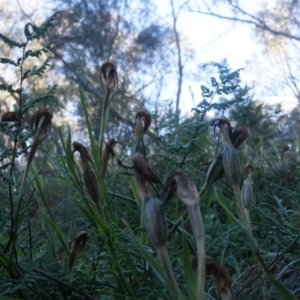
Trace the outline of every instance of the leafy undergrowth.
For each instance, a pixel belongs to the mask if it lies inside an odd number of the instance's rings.
[[[1,84],[1,90],[17,96],[15,111],[2,113],[0,129],[7,142],[1,141],[0,224],[0,299],[230,299],[300,299],[299,237],[299,139],[296,133],[285,145],[276,133],[276,118],[264,113],[265,108],[252,102],[248,87],[240,88],[239,70],[231,72],[226,64],[215,64],[220,72],[219,79],[211,78],[211,89],[201,85],[203,99],[195,109],[195,116],[179,123],[176,117],[169,119],[161,130],[162,134],[157,137],[151,130],[151,114],[143,108],[136,112],[135,129],[127,145],[119,145],[116,137],[105,137],[105,128],[108,121],[112,94],[117,88],[119,79],[114,61],[105,61],[100,68],[100,78],[105,96],[103,101],[100,136],[94,137],[83,90],[78,88],[85,119],[86,139],[83,143],[76,141],[76,133],[69,128],[51,128],[53,113],[48,108],[36,109],[36,105],[52,99],[55,94],[55,87],[31,99],[24,99],[22,86],[30,76],[41,76],[49,64],[48,58],[40,66],[23,72],[24,61],[29,57],[38,57],[49,50],[50,44],[34,52],[26,50],[33,40],[38,39],[53,25],[55,15],[38,27],[31,24],[25,26],[26,43],[19,43],[0,35],[1,40],[12,47],[20,48],[23,57],[16,62],[9,59],[1,59],[2,63],[14,65],[21,74],[18,88]],[[225,112],[237,123],[234,127],[224,116]],[[208,119],[206,113],[215,112],[216,119]],[[218,96],[223,97],[221,102],[216,100]]]

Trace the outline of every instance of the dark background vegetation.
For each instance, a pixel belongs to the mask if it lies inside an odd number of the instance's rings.
[[[22,11],[20,16],[0,6],[1,19],[16,22],[2,32],[13,41],[24,42],[23,28],[27,22],[39,25],[54,12],[60,11],[46,35],[29,43],[29,49],[35,50],[52,42],[47,52],[38,58],[32,57],[25,61],[23,69],[30,69],[51,57],[46,72],[25,81],[21,95],[23,103],[47,92],[53,85],[57,85],[54,96],[37,103],[24,114],[25,127],[36,108],[47,107],[54,112],[52,132],[35,156],[35,171],[42,167],[38,177],[41,188],[32,183],[27,187],[24,206],[21,213],[16,252],[17,261],[8,264],[7,248],[12,230],[12,208],[17,204],[14,195],[20,186],[27,158],[20,148],[16,150],[13,138],[1,124],[0,149],[0,295],[18,299],[87,299],[87,294],[100,299],[166,299],[170,296],[133,243],[123,221],[128,223],[135,236],[141,238],[152,256],[156,255],[153,246],[143,239],[145,232],[133,186],[127,171],[118,166],[117,159],[130,166],[134,137],[135,113],[141,107],[148,109],[152,116],[152,124],[145,138],[148,162],[164,184],[171,172],[180,167],[188,173],[199,191],[203,185],[209,164],[220,151],[219,137],[211,122],[225,113],[235,128],[242,127],[247,129],[249,137],[239,149],[241,167],[249,161],[254,167],[253,186],[256,200],[250,211],[252,228],[261,253],[275,278],[299,298],[300,294],[299,239],[299,202],[300,190],[299,147],[300,141],[299,107],[284,112],[281,107],[257,98],[255,90],[250,83],[242,82],[237,74],[226,61],[207,62],[195,67],[201,74],[202,81],[197,82],[202,89],[202,98],[195,100],[195,109],[190,116],[184,116],[180,110],[185,100],[182,94],[185,77],[191,76],[185,70],[185,64],[192,61],[195,54],[184,42],[176,26],[181,10],[188,10],[238,24],[245,23],[251,27],[264,50],[266,69],[275,61],[281,68],[274,82],[266,81],[266,90],[285,89],[292,93],[296,100],[300,102],[299,71],[299,1],[277,1],[273,9],[262,8],[256,15],[249,14],[238,1],[168,3],[173,23],[168,24],[155,15],[155,5],[150,1],[81,1],[64,0],[53,3],[53,11],[46,11],[38,20]],[[218,203],[217,197],[236,215],[236,202],[225,175],[202,197],[200,205],[206,232],[206,253],[226,269],[231,276],[236,299],[282,299],[268,280],[251,252],[250,244],[242,229]],[[110,58],[116,62],[119,81],[112,98],[105,138],[113,138],[119,143],[115,149],[115,158],[110,160],[105,179],[108,227],[113,240],[116,257],[112,258],[107,240],[92,220],[82,209],[83,198],[89,199],[86,192],[80,193],[67,167],[65,151],[69,128],[73,140],[78,140],[90,149],[91,144],[78,88],[82,86],[93,138],[99,140],[102,108],[105,93],[99,78],[99,65]],[[190,226],[188,218],[168,237],[168,246],[173,267],[181,288],[186,294],[186,287],[182,267],[182,234],[189,240],[191,259],[195,254]],[[68,257],[62,244],[69,246],[74,236],[81,230],[88,230],[87,246],[78,254],[71,276],[68,272]],[[17,88],[20,83],[19,69],[9,64],[1,64],[0,84]],[[175,196],[166,207],[169,232],[185,209]],[[13,104],[19,104],[18,92],[9,93],[0,88],[0,114],[14,110]],[[21,56],[21,49],[6,44],[1,40],[0,56],[16,60]],[[114,259],[117,259],[133,292],[132,298],[121,288]],[[219,299],[219,294],[209,274],[206,283],[207,299]],[[161,96],[163,89],[170,84],[169,77],[176,78],[176,84],[172,83],[173,98],[166,102]],[[48,203],[56,225],[50,222],[44,199]],[[21,154],[15,160],[15,166],[7,165],[18,150]],[[219,82],[229,81],[222,87],[214,86],[211,76]],[[203,86],[215,93],[212,97],[208,96]],[[33,140],[28,128],[28,146]],[[226,13],[222,13],[218,7],[226,7]],[[163,195],[163,187],[159,187],[159,194]],[[209,102],[203,106],[203,97]]]

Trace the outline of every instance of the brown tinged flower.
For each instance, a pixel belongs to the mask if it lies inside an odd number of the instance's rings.
[[[153,198],[153,184],[161,184],[160,180],[147,163],[142,155],[138,153],[135,153],[132,158],[134,173],[136,179],[139,186],[140,195],[143,201],[147,201],[148,199]]]
[[[204,226],[199,206],[199,196],[196,188],[194,184],[191,180],[186,173],[179,169],[178,169],[169,180],[169,185],[171,189],[177,196],[186,206],[188,211],[191,224],[195,238],[197,250],[198,271],[197,284],[197,290],[196,299],[204,299],[205,272],[205,243],[204,241],[205,237]]]
[[[232,128],[230,121],[224,116],[222,116],[217,122],[215,126],[219,127],[221,132],[223,147],[225,147],[228,143],[233,145],[235,149],[236,148],[239,147],[248,137],[248,132],[246,128],[238,128],[236,129]]]
[[[217,122],[215,126],[219,127],[221,133],[222,141],[224,148],[227,144],[231,144],[231,141],[232,129],[230,121],[224,116],[222,116]]]
[[[118,84],[118,75],[116,70],[116,66],[115,62],[111,60],[106,60],[108,61],[103,62],[101,66],[100,67],[99,74],[101,82],[102,85],[111,90],[112,89]]]
[[[199,207],[199,195],[195,185],[186,173],[180,169],[177,169],[174,173],[169,180],[168,184],[170,188],[173,192],[182,202],[187,208],[189,213],[191,223],[194,233],[196,239],[204,239],[204,227]]]
[[[179,169],[174,172],[174,173],[170,179],[169,182],[170,187],[172,190],[183,203],[185,206],[189,207],[193,206],[198,205],[199,201],[199,197],[198,192],[194,184],[185,172],[180,169]]]
[[[114,158],[114,153],[113,148],[116,143],[114,139],[109,139],[105,146],[102,158],[101,170],[100,175],[101,182],[103,182],[107,169],[108,164],[109,160],[111,157]]]
[[[239,128],[237,129],[233,129],[233,130],[230,136],[231,141],[234,147],[235,148],[239,147],[248,137],[248,133],[247,129],[243,128]]]
[[[76,141],[72,143],[73,147],[73,154],[77,151],[80,153],[81,163],[83,171],[83,175],[84,181],[87,191],[94,203],[98,205],[100,201],[100,194],[96,176],[90,164],[93,164],[92,160],[85,146],[84,146],[80,143]]]
[[[152,243],[155,247],[163,270],[174,299],[181,299],[182,295],[173,272],[166,245],[167,241],[167,230],[165,214],[164,215],[165,207],[164,203],[153,194],[153,184],[161,183],[158,177],[154,173],[141,154],[135,153],[132,158],[134,174],[138,185],[139,191],[142,201],[142,216],[148,236]]]
[[[48,109],[44,108],[38,110],[31,116],[30,123],[30,129],[34,131],[35,131],[34,140],[28,156],[28,167],[29,167],[37,150],[39,146],[46,138],[50,133],[51,127],[51,121],[53,117],[53,113]]]
[[[226,117],[221,117],[216,126],[221,126],[222,139],[224,148],[231,145],[235,148],[239,147],[246,139],[248,136],[248,131],[244,128],[232,129],[231,125],[229,121]],[[222,151],[212,162],[207,172],[206,179],[205,183],[202,190],[207,188],[219,180],[225,174],[224,163],[223,164],[224,158],[224,151]],[[240,177],[236,173],[234,177]],[[225,155],[230,156],[228,153]],[[233,156],[237,156],[234,153]],[[233,152],[235,151],[231,151],[231,153]]]
[[[84,145],[76,141],[72,143],[73,149],[73,153],[78,152],[80,153],[81,163],[83,170],[84,171],[89,168],[90,168],[89,163],[92,163],[93,165],[93,162],[88,151]]]
[[[214,281],[220,291],[221,297],[222,300],[233,300],[235,299],[232,287],[232,281],[228,273],[225,268],[224,268],[210,258],[210,257],[206,256],[205,259],[206,267],[206,271],[207,273],[212,275]]]
[[[141,108],[137,111],[135,119],[135,135],[137,139],[142,139],[144,134],[146,133],[149,128],[151,124],[151,117],[150,113],[146,110],[142,108]]]
[[[20,122],[22,118],[20,114],[15,112],[6,112],[2,114],[1,118],[1,122]]]
[[[220,291],[221,297],[222,300],[233,300],[235,299],[232,287],[232,281],[230,276],[226,269],[221,266],[210,257],[209,256],[205,256],[206,273],[212,276],[214,281],[216,285]],[[197,256],[194,256],[191,261],[191,263],[193,270],[197,270],[198,262]]]
[[[80,251],[82,251],[86,243],[88,236],[88,232],[86,231],[79,231],[73,239],[71,244],[69,258],[68,268],[70,273],[73,267],[77,256]]]
[[[253,168],[252,164],[248,163],[247,162],[244,166],[244,172],[246,175],[251,174],[252,174],[253,170]]]
[[[138,153],[142,154],[146,159],[146,148],[144,142],[144,135],[147,131],[151,124],[151,116],[150,114],[147,110],[140,108],[136,114],[135,121],[135,139],[133,149],[133,153]]]
[[[22,116],[18,113],[14,112],[6,112],[2,114],[1,118],[1,122],[12,122],[20,124],[22,120],[24,120]],[[21,149],[26,149],[25,155],[26,153],[27,155],[27,146],[26,141],[22,141],[23,137],[23,135],[21,131],[19,134],[19,138],[22,140],[18,142],[21,144],[19,145],[23,148]]]
[[[36,111],[32,116],[30,120],[30,129],[35,131],[36,133],[34,138],[40,142],[44,141],[47,136],[49,135],[51,128],[51,123],[53,116],[53,115],[52,111],[46,108],[44,108]]]

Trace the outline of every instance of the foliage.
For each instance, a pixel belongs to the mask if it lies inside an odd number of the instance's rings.
[[[47,58],[42,65],[23,72],[24,62],[30,58],[38,58],[48,46],[30,52],[30,40],[45,35],[58,15],[54,14],[39,27],[26,24],[24,44],[3,37],[2,41],[14,47],[21,44],[22,57],[15,66],[20,74],[14,88],[4,84],[2,90],[18,96],[13,111],[2,113],[0,127],[2,138],[0,145],[0,227],[0,294],[8,299],[97,299],[170,299],[187,297],[191,299],[217,299],[224,296],[224,290],[237,299],[253,299],[265,297],[293,299],[300,296],[296,279],[299,274],[296,264],[299,260],[299,175],[298,158],[299,136],[285,138],[276,131],[276,122],[284,117],[279,109],[269,108],[254,101],[247,86],[243,87],[239,75],[241,70],[232,71],[225,61],[213,64],[220,76],[211,77],[211,86],[201,85],[203,98],[197,106],[193,117],[182,120],[178,127],[175,113],[170,107],[169,114],[162,117],[162,127],[150,132],[151,114],[143,109],[139,109],[134,120],[134,135],[129,136],[126,145],[120,145],[117,133],[106,138],[104,133],[111,116],[108,112],[117,100],[112,97],[118,87],[118,76],[114,61],[105,61],[100,68],[104,81],[102,94],[101,123],[98,134],[93,130],[87,97],[81,86],[78,91],[83,117],[83,123],[87,133],[84,144],[77,141],[77,132],[72,128],[55,128],[52,123],[53,113],[47,108],[37,109],[37,105],[52,100],[56,91],[56,85],[33,97],[25,98],[24,84],[30,75],[41,76],[47,69],[49,62]],[[245,163],[252,163],[252,168],[245,168],[245,182],[252,185],[257,203],[243,204],[240,192],[243,182],[230,182],[231,166],[239,166],[232,171],[239,173]],[[241,137],[235,133],[248,131],[248,141],[242,145]],[[50,129],[56,137],[56,143],[48,141]],[[0,59],[5,65],[11,65],[12,59]],[[203,274],[205,262],[208,275]],[[237,124],[230,123],[225,115]],[[204,250],[204,227],[205,231],[205,254]],[[133,109],[128,102],[128,110]]]

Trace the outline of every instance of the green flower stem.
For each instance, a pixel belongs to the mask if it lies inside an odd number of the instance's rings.
[[[168,282],[169,284],[170,289],[173,293],[175,299],[183,299],[183,296],[179,288],[170,262],[168,253],[166,245],[165,244],[160,246],[156,246],[156,248],[159,258],[161,264]]]
[[[204,300],[205,280],[205,238],[204,227],[200,210],[198,203],[196,206],[188,206],[187,208],[189,215],[196,242],[197,250],[198,271],[197,284],[197,300]]]
[[[100,160],[102,157],[102,145],[104,136],[106,113],[109,103],[109,101],[111,93],[112,90],[108,88],[106,90],[105,97],[103,103],[102,111],[101,122],[100,132],[98,144],[100,151]]]

